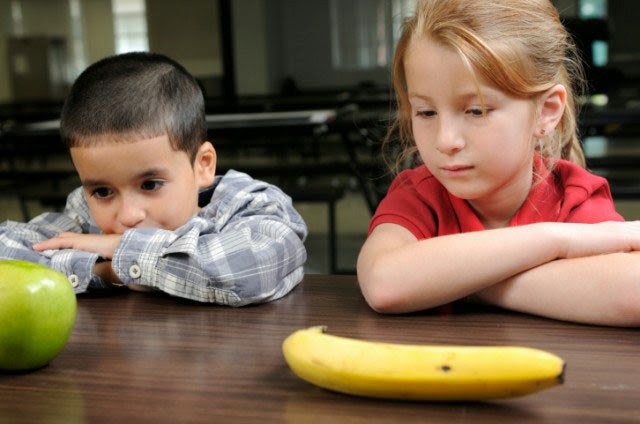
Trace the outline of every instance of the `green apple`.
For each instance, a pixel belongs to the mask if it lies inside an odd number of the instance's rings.
[[[30,262],[14,260],[0,260],[0,370],[8,371],[29,370],[39,368],[47,364],[57,356],[67,343],[74,325],[77,306],[75,292],[65,275],[48,267]]]

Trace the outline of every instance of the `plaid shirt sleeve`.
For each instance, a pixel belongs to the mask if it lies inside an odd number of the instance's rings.
[[[99,232],[96,226],[91,224],[91,217],[81,189],[74,190],[68,197],[64,213],[55,213],[51,212],[40,215],[27,223],[8,221],[0,224],[0,259],[15,259],[39,263],[60,271],[68,277],[77,294],[86,291],[89,286],[99,287],[103,285],[99,278],[93,276],[93,269],[98,258],[97,254],[81,251],[68,249],[39,252],[34,251],[31,247],[34,243],[52,238],[62,231],[82,233]]]
[[[225,176],[217,178],[210,203],[185,225],[174,231],[158,229],[132,229],[124,233],[112,259],[112,267],[124,284],[152,287],[172,295],[197,301],[235,306],[272,301],[285,295],[302,280],[306,253],[304,242],[307,235],[307,226],[292,205],[291,199],[275,186],[256,180],[241,172],[229,171]]]

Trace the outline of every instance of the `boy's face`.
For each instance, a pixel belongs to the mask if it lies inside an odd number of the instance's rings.
[[[205,142],[201,147],[193,165],[186,152],[173,150],[167,135],[163,135],[158,137],[133,141],[114,141],[108,136],[89,146],[71,148],[70,153],[80,178],[91,213],[96,223],[105,234],[121,234],[130,228],[159,228],[174,230],[183,225],[198,212],[198,190],[210,185],[214,179],[216,160],[215,150],[210,142]]]

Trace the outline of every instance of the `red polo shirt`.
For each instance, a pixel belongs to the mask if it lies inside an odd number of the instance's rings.
[[[385,197],[381,202],[369,225],[369,233],[380,223],[394,223],[406,228],[419,239],[481,230],[485,228],[467,202],[450,194],[437,180],[424,165],[401,172],[394,180]],[[533,186],[526,200],[510,222],[510,226],[523,225],[540,222],[559,222],[592,223],[607,221],[624,221],[623,217],[616,212],[608,184],[604,178],[592,174],[575,164],[564,160],[559,160],[551,173],[543,167],[538,167],[538,172],[544,177],[541,182]]]

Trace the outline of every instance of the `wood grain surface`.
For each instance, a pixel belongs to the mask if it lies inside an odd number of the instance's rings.
[[[0,374],[0,422],[16,423],[183,422],[373,423],[382,422],[478,423],[516,422],[521,423],[640,423],[640,335],[639,330],[577,325],[478,306],[461,305],[417,314],[386,316],[370,311],[359,293],[355,277],[308,275],[303,283],[290,294],[277,302],[237,309],[192,303],[160,294],[125,292],[107,295],[79,295],[77,321],[69,344],[49,366],[27,373]],[[296,377],[288,368],[281,353],[281,342],[295,329],[324,324],[332,334],[373,340],[406,343],[480,345],[522,345],[551,351],[568,362],[564,385],[521,398],[500,401],[450,403],[387,401],[344,395],[317,388]]]

